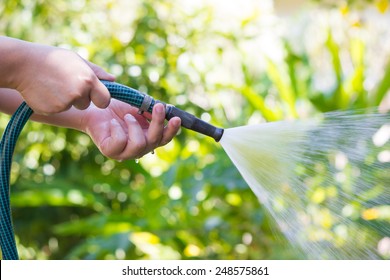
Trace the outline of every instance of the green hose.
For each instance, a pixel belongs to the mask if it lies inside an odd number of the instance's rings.
[[[4,132],[3,137],[0,143],[0,150],[1,154],[0,159],[0,214],[0,243],[2,251],[2,257],[6,260],[14,260],[18,259],[18,253],[16,247],[11,215],[10,200],[9,194],[10,192],[9,186],[10,172],[12,161],[12,156],[15,148],[16,142],[25,124],[33,112],[27,105],[26,103],[23,103],[14,114]]]

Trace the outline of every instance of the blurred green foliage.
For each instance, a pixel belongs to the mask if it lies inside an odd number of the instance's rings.
[[[280,234],[272,219],[259,203],[221,148],[211,140],[189,131],[183,131],[166,147],[158,149],[155,155],[146,155],[138,164],[133,161],[117,162],[102,156],[87,136],[75,131],[34,123],[28,123],[17,145],[12,172],[11,202],[20,255],[24,258],[61,259],[253,259],[304,258]],[[243,125],[249,122],[270,121],[314,115],[331,110],[379,106],[390,88],[390,60],[372,90],[368,91],[365,86],[367,65],[366,48],[371,42],[359,32],[364,26],[351,26],[346,29],[343,44],[337,41],[331,26],[323,27],[325,38],[322,42],[324,53],[318,54],[328,66],[333,83],[324,91],[315,86],[316,64],[312,55],[305,49],[295,49],[293,40],[287,36],[280,38],[282,54],[280,61],[261,52],[247,52],[246,46],[256,41],[256,34],[270,27],[258,25],[263,15],[254,14],[234,22],[229,30],[216,23],[216,8],[193,4],[188,7],[178,1],[79,1],[73,0],[41,1],[25,0],[17,1],[5,0],[0,3],[0,29],[3,34],[21,39],[70,48],[115,74],[118,82],[140,89],[158,99],[174,104],[219,126],[228,127]],[[0,118],[0,129],[3,130],[9,118],[3,114]],[[340,57],[347,51],[349,71],[344,71],[345,63]]]

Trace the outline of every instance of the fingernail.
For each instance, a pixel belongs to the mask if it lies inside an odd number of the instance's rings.
[[[129,121],[134,122],[135,120],[134,116],[133,116],[130,114],[126,114],[125,117],[126,120]]]
[[[163,112],[163,106],[159,105],[156,105],[156,110],[155,108],[156,112],[157,113],[159,114]]]
[[[181,120],[178,116],[176,119],[175,117],[174,123],[173,123],[175,127],[180,127],[181,123]]]
[[[112,125],[116,125],[120,123],[116,120],[116,119],[112,119],[111,122]]]
[[[116,76],[110,73],[107,74],[109,75],[111,80],[115,80],[116,78]]]

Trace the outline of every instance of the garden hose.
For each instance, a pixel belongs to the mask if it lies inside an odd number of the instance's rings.
[[[0,143],[0,219],[0,242],[3,260],[15,260],[19,259],[16,245],[11,213],[10,202],[10,189],[9,185],[12,157],[17,140],[24,126],[34,111],[24,102],[23,102],[13,115],[6,128]],[[182,126],[213,138],[217,142],[221,139],[224,130],[201,120],[192,115],[173,106],[154,99],[148,95],[126,86],[114,82],[102,81],[109,91],[112,97],[138,108],[141,114],[145,111],[151,113],[156,103],[163,103],[166,108],[166,119],[168,120],[176,116],[180,118]]]

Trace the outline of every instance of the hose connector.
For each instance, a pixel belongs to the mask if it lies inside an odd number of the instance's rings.
[[[179,109],[172,105],[168,104],[166,106],[166,119],[169,120],[177,115],[181,120],[181,126],[186,128],[197,132],[211,137],[217,142],[219,142],[223,135],[224,129],[216,127],[200,119],[189,113]]]

